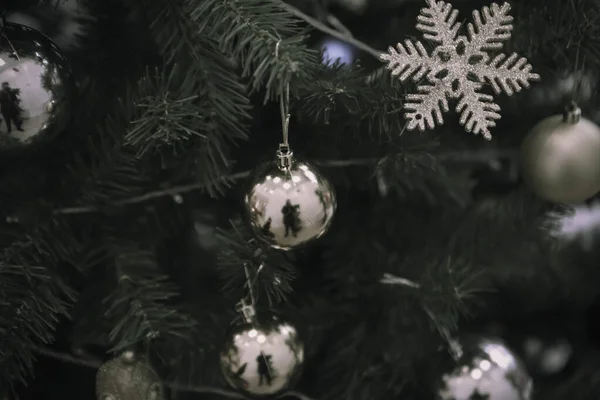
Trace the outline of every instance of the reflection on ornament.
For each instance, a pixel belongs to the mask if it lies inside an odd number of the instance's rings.
[[[289,168],[282,168],[275,162],[268,163],[258,169],[250,186],[250,190],[244,199],[244,206],[248,221],[255,234],[275,248],[287,250],[322,236],[328,229],[331,224],[336,207],[336,200],[333,188],[329,182],[317,172],[315,168],[307,163],[293,161]]]
[[[237,326],[230,335],[221,354],[221,367],[225,378],[231,386],[253,395],[272,395],[289,387],[301,368],[304,358],[304,347],[298,336],[296,329],[289,324],[272,321],[270,325],[264,327],[248,323]]]
[[[0,85],[0,112],[2,119],[0,126],[0,147],[5,148],[24,147],[50,137],[65,127],[69,122],[75,85],[66,59],[60,51],[46,36],[35,30],[18,24],[7,23],[1,28],[0,43]]]
[[[524,180],[528,183],[532,190],[545,200],[557,203],[575,204],[584,202],[600,191],[600,127],[588,120],[581,117],[581,110],[575,106],[571,106],[562,116],[558,115],[547,118],[539,123],[532,129],[523,142],[521,150],[521,161]]]
[[[127,400],[131,399],[148,400],[164,400],[165,396],[159,376],[157,374],[146,359],[137,357],[132,351],[126,351],[121,355],[107,362],[100,367],[97,373],[96,380],[96,395],[98,400]]]
[[[479,398],[490,400],[530,400],[532,395],[533,383],[523,364],[507,347],[501,340],[477,337],[472,337],[461,341],[462,355],[453,371],[443,376],[442,381],[442,387],[438,393],[440,400],[470,400]]]
[[[329,38],[324,40],[321,46],[323,53],[323,63],[326,65],[333,65],[337,60],[342,65],[349,65],[353,63],[355,56],[355,49],[350,45],[334,38]]]

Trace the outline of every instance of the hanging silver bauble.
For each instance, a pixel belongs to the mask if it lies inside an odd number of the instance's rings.
[[[570,342],[565,338],[558,337],[550,338],[542,335],[538,336],[530,335],[522,342],[523,359],[529,370],[535,375],[548,377],[559,374],[564,371],[571,360],[573,353],[573,348]]]
[[[336,208],[336,199],[334,189],[327,179],[322,176],[315,167],[307,163],[294,160],[291,152],[285,152],[279,151],[277,162],[270,162],[258,168],[251,183],[250,188],[244,198],[244,208],[249,223],[256,235],[277,249],[288,250],[322,236],[330,227]]]
[[[0,124],[0,148],[10,149],[29,146],[50,138],[64,128],[69,123],[72,112],[72,101],[74,96],[75,84],[66,58],[55,44],[43,34],[27,26],[11,23],[0,23],[0,115],[2,120]]]
[[[99,368],[96,378],[96,395],[98,400],[128,400],[132,399],[141,400],[165,400],[165,396],[161,381],[158,375],[145,358],[136,356],[133,352],[128,351],[115,358],[105,363]]]
[[[254,396],[265,396],[275,394],[289,387],[298,375],[303,364],[304,358],[304,347],[298,336],[296,329],[291,325],[273,320],[267,325],[259,325],[252,323],[246,323],[236,326],[228,337],[220,357],[221,366],[223,374],[228,383],[233,387]]]
[[[459,342],[462,354],[453,370],[442,377],[442,384],[437,396],[441,400],[532,400],[533,382],[524,365],[503,341],[494,338],[478,337],[467,337]]]
[[[521,160],[523,177],[535,193],[544,199],[556,203],[575,204],[584,202],[600,191],[600,127],[587,119],[581,117],[581,110],[573,105],[563,116],[558,115],[547,118],[536,125],[529,133],[522,144],[521,153]]]

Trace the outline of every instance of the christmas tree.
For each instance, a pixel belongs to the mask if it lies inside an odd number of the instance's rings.
[[[511,4],[474,1],[404,0],[325,1],[233,0],[10,0],[1,3],[0,51],[1,173],[0,286],[0,390],[5,399],[92,398],[120,400],[253,398],[268,395],[304,400],[447,399],[530,400],[596,399],[600,394],[599,308],[600,282],[596,245],[600,211],[593,200],[600,187],[600,135],[598,106],[600,29],[600,2],[592,0],[513,0]]]

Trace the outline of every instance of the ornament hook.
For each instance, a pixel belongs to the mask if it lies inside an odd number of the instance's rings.
[[[290,89],[289,80],[280,86],[279,101],[282,126],[282,142],[279,146],[279,149],[277,153],[279,168],[285,170],[291,168],[293,153],[289,146],[289,131],[290,113],[289,109],[290,97]],[[276,43],[275,50],[275,58],[278,59],[281,40]]]
[[[263,263],[260,265],[256,272],[253,280],[250,272],[249,267],[247,263],[244,266],[244,270],[246,282],[245,285],[247,292],[247,296],[240,301],[237,306],[237,311],[242,314],[244,320],[248,323],[252,323],[256,314],[256,299],[254,291],[258,275],[264,267]]]

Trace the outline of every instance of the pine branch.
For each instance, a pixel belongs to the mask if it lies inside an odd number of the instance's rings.
[[[399,115],[403,108],[404,89],[387,74],[378,74],[365,83],[365,72],[359,68],[347,68],[340,65],[335,65],[330,67],[322,66],[307,83],[299,87],[295,104],[301,117],[307,118],[316,124],[325,124],[338,126],[345,131],[350,130],[366,130],[376,135],[392,138],[398,136],[405,129],[405,122]]]
[[[255,271],[261,269],[256,277],[255,288],[257,296],[264,292],[267,298],[267,304],[271,305],[283,302],[292,291],[291,285],[297,274],[293,258],[258,242],[242,225],[239,221],[231,222],[231,230],[218,229],[217,238],[220,243],[221,252],[219,256],[219,271],[224,283],[223,291],[236,293],[240,298],[246,294],[243,288],[247,281],[243,266],[247,265]],[[266,304],[259,300],[259,306]]]
[[[113,155],[104,167],[91,170],[87,180],[87,184],[82,192],[78,203],[93,204],[101,206],[109,204],[119,199],[130,197],[143,193],[144,184],[148,181],[148,177],[144,175],[140,167],[140,163],[135,154],[133,154],[123,149],[123,150]]]
[[[202,133],[211,130],[210,122],[201,115],[194,103],[198,96],[191,87],[183,82],[179,82],[176,88],[174,82],[183,71],[175,65],[167,71],[158,69],[148,70],[138,85],[138,99],[136,106],[139,117],[131,122],[129,131],[125,137],[125,144],[131,146],[137,150],[138,157],[142,157],[149,152],[156,152],[164,145],[182,149],[194,138],[206,139],[206,135]]]
[[[118,352],[130,348],[135,345],[153,339],[177,342],[192,342],[194,336],[193,332],[197,325],[195,321],[188,315],[169,304],[178,294],[177,288],[169,282],[168,277],[160,273],[157,267],[154,255],[148,250],[140,249],[136,246],[119,244],[113,250],[116,256],[115,267],[117,274],[117,289],[104,300],[106,307],[106,314],[108,318],[114,320],[114,327],[109,334],[109,338],[113,347],[112,351]]]
[[[443,204],[449,202],[462,205],[463,201],[460,195],[452,185],[457,183],[457,179],[448,176],[446,169],[439,159],[425,150],[418,150],[407,148],[405,152],[390,154],[382,158],[377,165],[374,175],[379,191],[384,196],[391,192],[395,192],[401,197],[407,197],[421,194],[430,205]],[[438,143],[432,143],[432,147]]]
[[[318,67],[319,63],[316,52],[307,48],[304,43],[305,32],[300,19],[291,14],[279,1],[273,0],[195,0],[191,1],[194,6],[190,18],[197,26],[200,33],[219,40],[220,49],[239,62],[243,77],[250,77],[253,92],[265,88],[265,102],[277,98],[280,92],[281,84],[292,80],[307,81],[311,71]]]
[[[58,243],[49,243],[31,238],[27,240],[15,242],[0,253],[0,289],[3,312],[0,322],[0,329],[2,336],[0,343],[0,380],[2,384],[11,387],[15,381],[26,382],[27,375],[30,373],[34,359],[32,348],[40,344],[49,344],[52,340],[54,330],[60,318],[68,316],[68,310],[75,299],[75,293],[54,273],[46,266],[39,265],[43,262],[53,267],[60,262],[51,251],[63,247]]]
[[[183,99],[188,113],[187,118],[178,118],[172,115],[163,120],[162,126],[177,126],[178,137],[171,136],[170,140],[178,140],[177,147],[184,148],[193,160],[185,169],[196,173],[198,177],[215,186],[214,193],[222,189],[220,177],[228,172],[231,166],[228,153],[230,147],[246,137],[246,126],[249,120],[249,100],[245,97],[246,89],[234,72],[234,64],[219,51],[216,40],[198,34],[198,29],[190,20],[191,9],[184,0],[173,1],[161,0],[150,4],[136,0],[128,0],[129,5],[142,11],[150,22],[151,33],[169,67],[156,78],[146,79],[141,82],[142,86],[138,110],[141,114],[128,137],[130,144],[135,144],[138,152],[145,153],[155,146],[157,135],[164,141],[166,130],[158,131],[156,123],[150,123],[148,109],[160,110],[163,106],[159,104],[167,95],[172,107],[178,101],[180,110]],[[190,143],[186,143],[190,135],[196,136]],[[189,113],[192,108],[196,109],[196,114]],[[146,125],[140,125],[141,121],[145,121]],[[149,95],[152,100],[148,106]],[[168,134],[177,134],[171,130]]]

